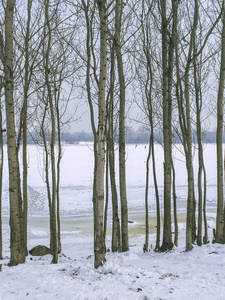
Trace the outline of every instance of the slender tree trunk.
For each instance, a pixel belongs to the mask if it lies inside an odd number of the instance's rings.
[[[104,1],[96,1],[98,8],[100,20],[100,69],[99,84],[98,107],[98,128],[96,138],[95,168],[94,173],[94,190],[93,194],[94,216],[94,244],[95,264],[95,268],[97,268],[103,264],[105,260],[105,248],[104,229],[103,225],[104,205],[104,179],[105,157],[105,142],[106,118],[105,97],[106,85],[107,63],[107,25],[106,2]]]
[[[161,14],[162,22],[161,26],[162,38],[162,57],[163,79],[163,127],[164,149],[164,215],[163,238],[163,242],[161,248],[162,252],[168,249],[172,249],[173,245],[172,241],[171,222],[171,178],[172,156],[172,133],[171,129],[172,111],[172,98],[171,94],[172,86],[174,51],[176,39],[177,31],[177,7],[178,3],[172,0],[172,19],[173,23],[172,27],[172,31],[169,43],[168,42],[168,30],[167,7],[167,1],[163,0],[161,3]]]
[[[145,193],[145,243],[143,248],[143,252],[148,252],[149,250],[149,210],[148,205],[149,207],[148,200],[149,182],[149,165],[151,154],[151,144],[149,140],[149,147],[148,154],[146,162],[146,176]],[[150,138],[151,140],[151,137]]]
[[[126,181],[126,169],[125,156],[126,152],[125,145],[125,79],[123,67],[121,40],[121,28],[122,8],[121,4],[123,3],[119,0],[116,0],[116,6],[115,17],[116,21],[115,28],[116,31],[115,36],[115,40],[117,61],[118,75],[119,79],[120,93],[120,98],[119,121],[119,168],[120,188],[121,210],[121,219],[122,241],[122,251],[129,251],[128,222],[128,209],[127,204]]]
[[[109,129],[109,106],[110,106],[109,101],[110,91],[106,98],[106,124],[105,126],[106,130],[105,135],[106,139],[105,144],[106,149],[105,158],[106,162],[105,163],[105,200],[104,219],[104,239],[106,239],[107,228],[108,216],[109,195]],[[105,253],[106,251],[106,245],[105,247]]]
[[[106,169],[105,184],[106,188],[105,189],[106,196],[105,197],[105,202],[104,219],[104,238],[106,238],[107,226],[108,209],[109,197],[109,154],[108,145],[106,145]]]
[[[188,192],[187,209],[186,232],[186,250],[188,251],[192,249],[192,241],[193,235],[192,237],[193,227],[193,205],[194,197],[193,199],[194,194],[193,185],[194,184],[193,177],[192,154],[192,146],[191,123],[190,114],[189,91],[189,69],[190,67],[192,46],[190,44],[189,49],[188,60],[185,71],[185,89],[183,90],[181,81],[180,68],[179,56],[178,52],[178,48],[176,45],[176,70],[177,76],[176,95],[178,104],[179,118],[180,127],[182,132],[183,143],[184,151],[186,159],[186,165],[188,176]],[[194,36],[192,32],[191,42],[193,42],[193,38]],[[184,98],[187,102],[185,104]],[[186,107],[186,115],[185,113],[185,109]]]
[[[15,125],[14,112],[14,104],[13,93],[14,89],[13,74],[13,19],[15,0],[8,0],[6,5],[5,12],[5,59],[4,63],[5,83],[5,98],[6,112],[7,134],[8,165],[9,169],[9,187],[10,209],[10,243],[11,251],[10,264],[11,266],[16,265],[25,261],[25,253],[22,241],[23,241],[23,224],[22,205],[20,181],[19,170],[19,163],[17,154],[16,143]]]
[[[176,200],[176,195],[175,174],[175,169],[173,164],[172,153],[172,92],[173,80],[174,60],[174,56],[175,48],[177,41],[177,18],[178,4],[176,1],[172,0],[173,23],[172,28],[172,32],[170,38],[169,44],[168,59],[168,86],[169,112],[169,116],[170,116],[168,121],[169,125],[169,132],[171,146],[170,147],[171,154],[170,152],[172,178],[172,182],[173,202],[174,217],[175,233],[175,237],[174,241],[176,246],[178,242],[178,226],[177,221]]]
[[[177,204],[176,187],[176,182],[175,173],[175,169],[174,164],[172,159],[172,170],[173,178],[172,182],[173,188],[173,205],[174,221],[174,226],[175,230],[174,235],[174,245],[177,246],[178,246],[178,228],[177,211]]]
[[[204,232],[203,243],[206,244],[209,242],[208,239],[208,227],[207,223],[206,208],[206,193],[207,189],[206,174],[205,165],[203,165],[204,182],[204,188],[203,205],[203,210],[204,226]]]
[[[188,191],[187,210],[186,233],[186,251],[190,251],[193,247],[192,244],[196,237],[195,211],[195,206],[194,183],[193,161],[192,152],[192,140],[191,117],[190,97],[189,84],[189,75],[190,67],[192,60],[192,56],[194,44],[199,15],[199,11],[198,0],[195,0],[194,21],[191,34],[190,41],[189,49],[185,71],[185,88],[184,93],[185,91],[186,109],[187,141],[186,164],[188,176]]]
[[[203,153],[199,153],[199,162],[198,179],[198,228],[197,239],[197,243],[200,247],[202,244],[202,217],[203,211],[202,202],[203,197],[202,192],[202,156],[201,158],[202,154]],[[199,151],[201,151],[200,148]]]
[[[202,149],[199,148],[199,162],[198,179],[198,228],[197,239],[197,243],[200,247],[202,244],[202,217],[203,211],[202,202],[203,197],[202,192],[202,172],[203,168],[202,163],[203,163],[202,158]]]
[[[58,92],[58,95],[55,95],[56,100],[57,98],[56,105],[57,122],[58,142],[58,148],[57,165],[57,169],[56,188],[57,210],[57,243],[58,253],[61,253],[62,249],[61,240],[61,230],[60,211],[60,178],[61,170],[60,165],[61,167],[62,151],[61,135],[60,120],[60,110],[59,106],[60,96],[60,92]],[[58,86],[58,90],[60,90],[61,86],[61,80],[60,83],[60,89]],[[55,89],[56,90],[57,90],[56,86]]]
[[[27,15],[28,13],[27,24],[25,42],[25,67],[24,88],[24,101],[22,111],[23,109],[23,118],[22,122],[23,126],[23,217],[24,225],[23,223],[24,231],[24,244],[26,255],[28,254],[27,247],[27,215],[28,205],[27,184],[28,171],[27,162],[27,117],[28,101],[29,79],[29,45],[30,33],[31,11],[32,1],[28,0],[27,7]]]
[[[220,71],[219,86],[217,100],[217,143],[216,141],[217,147],[217,210],[216,227],[215,242],[220,243],[224,243],[224,214],[223,210],[224,192],[223,179],[224,175],[223,164],[223,145],[222,141],[223,125],[223,120],[224,98],[224,94],[225,72],[225,14],[223,10],[223,19],[222,17],[223,23],[222,35],[221,58]],[[224,0],[223,2],[223,8],[224,6]]]
[[[201,126],[201,109],[202,105],[201,92],[201,86],[200,82],[201,78],[198,78],[197,74],[198,72],[197,67],[197,63],[196,59],[193,60],[194,68],[194,79],[196,106],[196,118],[197,130],[198,152],[198,160],[199,164],[198,175],[198,226],[197,239],[197,243],[200,247],[202,244],[202,229],[203,203],[202,181],[203,170],[203,166],[204,164],[203,157],[202,137]],[[194,40],[194,55],[196,55],[197,51],[197,49]]]
[[[60,212],[60,197],[59,193],[60,177],[60,160],[57,160],[57,192],[56,190],[57,198],[57,248],[58,253],[61,253],[62,249],[61,238],[61,229]]]
[[[186,97],[187,127],[188,132],[187,139],[187,145],[186,162],[188,177],[188,191],[187,210],[187,214],[186,235],[186,250],[188,251],[192,249],[193,248],[192,244],[193,240],[193,235],[195,235],[195,228],[193,218],[195,219],[194,198],[194,178],[192,160],[193,160],[192,155],[192,141],[191,124],[190,109],[189,96],[189,92],[186,91]],[[190,89],[188,87],[189,84],[186,80],[186,89]]]
[[[41,125],[41,136],[43,140],[44,150],[44,160],[45,176],[45,180],[47,192],[48,202],[49,209],[50,227],[50,245],[51,253],[53,253],[53,232],[52,215],[51,217],[52,211],[52,201],[50,188],[49,169],[49,151],[46,138],[45,126],[44,126],[47,110],[47,103],[44,111],[42,120]],[[45,97],[45,93],[43,91],[43,98]]]
[[[27,247],[27,218],[28,204],[27,185],[28,170],[27,167],[27,95],[28,94],[24,95],[24,102],[25,100],[23,107],[24,110],[23,115],[23,219],[24,225],[23,223],[24,231],[24,244],[26,256],[28,254]],[[25,99],[26,97],[26,101]]]
[[[114,146],[113,137],[109,140],[110,145],[109,156],[110,172],[110,176],[112,195],[112,199],[113,215],[112,220],[113,224],[112,229],[112,252],[117,252],[115,251],[121,252],[122,248],[121,247],[121,234],[120,223],[118,205],[118,197],[116,185],[115,176],[115,165],[114,150]]]
[[[171,146],[172,148],[171,137],[171,105],[170,100],[168,93],[169,86],[168,79],[168,52],[167,33],[168,29],[167,25],[166,0],[162,0],[161,3],[162,25],[161,24],[162,40],[162,54],[163,76],[163,128],[164,150],[164,214],[163,237],[163,242],[161,248],[162,252],[173,248],[172,238],[171,225],[171,167],[172,153]]]
[[[156,245],[155,250],[157,250],[157,252],[160,248],[160,205],[159,196],[158,187],[156,171],[155,155],[154,144],[154,139],[152,135],[153,133],[153,128],[152,130],[151,136],[152,140],[151,144],[152,150],[152,156],[153,172],[153,176],[155,192],[156,201],[156,205],[157,223],[156,241]]]
[[[115,141],[114,134],[114,121],[113,123],[114,115],[114,94],[115,72],[115,44],[113,40],[111,48],[111,63],[110,86],[109,102],[108,123],[108,128],[109,128],[107,144],[108,149],[109,161],[110,178],[112,197],[112,211],[113,209],[112,220],[113,223],[112,228],[112,252],[117,252],[115,251],[121,252],[121,234],[119,214],[118,205],[118,196],[116,184],[115,173],[115,152],[114,139]]]
[[[145,83],[145,95],[147,102],[147,110],[150,128],[150,138],[149,145],[150,149],[149,150],[152,154],[152,164],[153,176],[155,192],[156,202],[157,221],[157,225],[156,244],[155,249],[157,252],[160,248],[160,206],[158,188],[156,172],[155,156],[154,143],[154,124],[153,120],[154,118],[153,111],[153,107],[152,103],[153,99],[152,93],[153,87],[153,81],[154,77],[152,65],[151,42],[151,38],[148,25],[145,27],[143,22],[142,20],[143,42],[143,51],[145,55],[147,63],[147,79]],[[143,7],[143,11],[145,10],[144,6],[144,2],[142,2]]]
[[[112,207],[113,211],[112,222],[113,222],[112,229],[112,252],[117,252],[115,251],[121,252],[121,233],[119,216],[118,203],[118,197],[116,185],[115,174],[115,163],[114,150],[115,152],[114,146],[113,127],[113,125],[110,125],[110,132],[111,130],[109,141],[109,163],[110,177],[112,196]],[[113,115],[113,110],[111,114]]]
[[[105,262],[105,245],[103,221],[104,209],[104,175],[105,153],[105,95],[106,82],[107,60],[107,23],[105,1],[101,1],[95,0],[95,3],[98,7],[100,22],[100,76],[98,82],[98,131],[96,131],[93,105],[91,91],[91,84],[90,80],[91,76],[90,68],[91,64],[92,42],[92,22],[94,14],[94,9],[92,12],[91,16],[89,15],[90,9],[90,2],[82,0],[82,5],[85,15],[87,33],[86,36],[86,41],[87,63],[86,76],[87,96],[89,105],[92,129],[94,137],[94,168],[93,191],[93,203],[94,225],[94,252],[95,258],[94,265],[96,269]]]
[[[46,26],[48,31],[47,34],[45,32],[45,38],[48,37],[47,42],[47,47],[45,55],[45,66],[44,64],[45,72],[45,79],[49,104],[51,120],[51,125],[50,148],[51,170],[52,189],[51,202],[52,200],[51,207],[52,229],[52,254],[53,256],[52,263],[58,263],[58,258],[57,235],[56,212],[56,168],[55,149],[56,127],[55,114],[54,109],[53,98],[49,76],[50,72],[51,72],[49,63],[51,44],[51,28],[49,14],[49,0],[47,0],[45,4],[45,18]]]

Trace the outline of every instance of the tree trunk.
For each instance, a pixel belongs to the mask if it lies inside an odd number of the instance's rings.
[[[221,58],[220,71],[219,86],[217,100],[217,143],[216,141],[217,147],[217,210],[216,225],[216,229],[215,242],[220,243],[224,243],[224,217],[223,204],[224,198],[223,196],[224,192],[223,179],[224,175],[223,164],[223,145],[222,141],[223,125],[223,120],[224,98],[224,94],[225,72],[225,14],[223,10],[223,19],[222,17],[223,23],[222,35]]]
[[[8,0],[6,5],[5,14],[5,61],[4,65],[5,81],[5,98],[6,112],[7,134],[8,165],[9,169],[9,187],[10,209],[10,243],[11,251],[10,264],[11,266],[16,265],[25,261],[25,254],[23,242],[23,224],[22,205],[20,181],[19,170],[19,164],[16,147],[15,121],[14,116],[14,104],[13,93],[14,89],[13,74],[13,20],[14,8],[15,0]]]
[[[94,244],[95,264],[95,268],[97,268],[103,264],[105,260],[105,248],[104,229],[103,225],[104,205],[104,179],[105,157],[105,133],[106,119],[105,96],[106,84],[107,62],[107,22],[106,5],[105,1],[99,1],[95,0],[98,6],[100,21],[100,71],[99,84],[98,107],[98,127],[96,139],[95,167],[94,174],[93,202],[94,210]]]
[[[115,251],[121,252],[121,233],[119,216],[118,203],[118,196],[116,184],[115,173],[115,152],[114,139],[115,141],[114,134],[114,121],[113,123],[114,115],[114,94],[115,72],[115,44],[113,40],[111,48],[111,66],[110,83],[109,100],[108,123],[108,134],[107,143],[109,159],[110,181],[111,185],[112,199],[112,223],[113,221],[112,230],[112,252],[117,252]]]
[[[156,200],[156,206],[157,224],[156,241],[156,245],[155,250],[159,250],[160,248],[160,205],[159,196],[158,187],[156,171],[155,155],[154,144],[154,139],[152,135],[153,135],[153,128],[152,131],[151,135],[152,143],[151,141],[152,152],[152,156],[153,172],[153,176],[155,192]]]
[[[122,248],[121,247],[121,233],[119,216],[118,207],[118,197],[115,179],[115,168],[114,149],[114,142],[109,142],[111,143],[110,148],[109,158],[110,168],[110,177],[111,183],[112,197],[113,217],[112,240],[112,252],[117,252],[115,251],[121,252]]]
[[[154,184],[156,201],[157,226],[156,240],[156,244],[155,249],[157,252],[160,248],[160,206],[158,188],[156,172],[155,156],[154,143],[154,124],[153,101],[153,94],[152,96],[154,76],[152,64],[153,58],[152,60],[151,45],[151,38],[150,31],[148,23],[144,26],[143,19],[141,24],[143,33],[143,51],[146,58],[146,66],[147,78],[145,82],[145,95],[147,102],[147,111],[150,128],[150,139],[149,144],[150,150],[152,154],[152,167]],[[142,10],[145,11],[144,4],[144,0],[141,5],[143,5]],[[146,22],[149,22],[148,17]]]
[[[50,111],[51,121],[51,125],[50,148],[51,170],[52,190],[51,201],[52,199],[51,208],[51,215],[52,221],[51,219],[52,225],[52,254],[53,256],[52,263],[58,263],[58,257],[57,236],[56,213],[56,171],[55,148],[56,126],[54,107],[53,99],[49,77],[50,70],[49,61],[51,45],[51,28],[49,16],[49,0],[47,0],[45,4],[45,20],[48,32],[45,34],[45,38],[48,37],[47,42],[47,49],[45,55],[45,66],[44,64],[45,72],[45,81],[46,85]]]
[[[171,227],[171,166],[172,154],[171,129],[171,105],[170,100],[168,93],[169,88],[168,77],[168,55],[167,32],[168,30],[167,25],[166,4],[167,0],[162,0],[161,3],[162,25],[161,24],[162,40],[162,55],[163,77],[163,128],[164,150],[164,214],[163,237],[163,242],[161,248],[162,252],[173,248],[172,238]]]
[[[148,252],[149,250],[149,215],[148,200],[149,182],[149,165],[151,154],[151,144],[149,140],[149,147],[148,154],[146,162],[146,176],[145,193],[145,243],[143,248],[143,252]],[[150,139],[151,141],[151,136]]]
[[[206,174],[205,165],[203,165],[204,182],[204,188],[203,205],[203,210],[204,226],[204,232],[203,243],[206,244],[209,242],[208,239],[208,227],[207,223],[206,208],[206,192],[207,188],[206,179]]]
[[[60,99],[61,79],[60,81],[60,87],[55,86],[55,91],[58,91],[58,95],[57,93],[55,94],[56,104],[55,103],[56,110],[57,122],[58,142],[58,148],[57,165],[56,174],[57,172],[56,185],[56,191],[57,209],[57,245],[58,253],[61,253],[62,249],[61,240],[61,230],[60,211],[60,178],[61,170],[60,165],[61,167],[62,151],[61,135],[60,118],[60,110],[59,105]]]
[[[189,95],[189,91],[187,92],[186,90],[186,110],[187,114],[186,119],[187,117],[187,145],[186,160],[186,164],[188,176],[188,193],[187,208],[187,212],[186,233],[186,251],[190,251],[193,247],[192,245],[193,239],[193,233],[195,236],[195,226],[194,228],[195,220],[193,223],[193,218],[195,219],[194,198],[194,178],[192,160],[192,142],[191,123],[190,110]],[[186,80],[186,86],[185,90],[190,88],[188,88],[189,83]]]
[[[175,170],[174,164],[172,159],[172,170],[173,178],[172,182],[173,188],[173,205],[174,221],[174,230],[175,228],[174,237],[174,245],[177,246],[178,246],[178,228],[177,211],[177,204],[176,187]]]
[[[45,180],[47,192],[48,202],[49,209],[50,227],[50,245],[51,253],[53,253],[53,232],[52,228],[53,228],[51,213],[52,215],[52,207],[51,209],[52,204],[50,187],[49,172],[49,152],[46,137],[45,126],[44,126],[47,110],[47,103],[44,111],[42,120],[41,125],[41,136],[43,140],[44,150],[44,154],[45,162],[44,160],[45,176]],[[43,98],[45,94],[43,91]]]
[[[120,188],[121,210],[121,220],[122,242],[122,251],[129,251],[128,222],[128,209],[127,204],[126,181],[126,169],[125,156],[126,152],[125,145],[125,78],[124,74],[121,48],[121,28],[122,8],[120,0],[116,0],[116,6],[115,17],[116,21],[115,28],[116,31],[115,36],[115,40],[117,61],[118,75],[119,79],[120,93],[120,98],[119,121],[119,168]]]
[[[193,163],[192,150],[192,136],[191,119],[191,115],[190,110],[191,112],[190,102],[189,79],[189,75],[190,67],[192,60],[192,55],[194,46],[194,42],[195,38],[199,15],[199,9],[197,0],[195,0],[194,20],[190,39],[189,50],[187,60],[187,64],[186,64],[184,77],[185,83],[185,88],[186,112],[186,120],[187,132],[186,136],[187,146],[186,159],[186,163],[188,178],[188,191],[187,210],[186,233],[186,251],[190,251],[193,247],[192,244],[196,237],[195,213],[195,206],[194,183]]]
[[[197,243],[200,247],[202,244],[202,224],[203,208],[202,204],[203,204],[202,180],[203,171],[203,167],[204,163],[203,158],[202,136],[201,127],[201,109],[202,105],[201,92],[201,82],[200,84],[201,78],[199,77],[198,79],[198,74],[197,63],[196,59],[193,60],[194,68],[194,83],[195,89],[196,111],[196,119],[197,131],[198,153],[198,160],[199,164],[198,173],[198,226],[197,239]],[[197,49],[194,40],[194,56],[196,55],[197,51]]]
[[[24,225],[23,223],[24,229],[24,244],[26,255],[28,254],[27,245],[27,217],[28,205],[27,184],[28,171],[27,160],[27,117],[28,101],[29,79],[29,47],[30,31],[31,11],[32,1],[28,0],[27,7],[27,15],[28,13],[27,24],[25,42],[25,67],[24,88],[24,101],[22,111],[23,109],[23,115],[22,113],[23,119],[22,123],[23,129],[23,217]]]
[[[92,45],[92,21],[96,10],[92,11],[90,17],[90,2],[82,0],[82,6],[85,14],[86,26],[86,47],[87,61],[86,78],[87,96],[89,105],[92,129],[94,137],[94,168],[93,191],[93,204],[94,226],[94,254],[95,258],[94,265],[96,269],[105,262],[105,249],[104,226],[103,222],[104,208],[104,175],[105,153],[105,127],[106,123],[105,116],[105,96],[106,82],[107,60],[107,21],[105,1],[94,0],[98,8],[100,20],[100,76],[98,81],[97,79],[98,91],[98,131],[96,131],[91,89],[91,80],[90,82],[91,74],[90,70],[91,64],[91,55],[93,50]]]
[[[108,145],[106,145],[106,168],[105,185],[105,191],[106,195],[105,198],[105,202],[104,219],[104,238],[106,238],[107,228],[107,223],[108,211],[109,195],[109,154]]]
[[[121,252],[121,239],[120,224],[118,208],[118,197],[116,185],[115,176],[115,165],[114,150],[115,152],[114,145],[114,139],[112,131],[113,131],[113,127],[110,127],[111,135],[110,133],[109,146],[109,157],[110,177],[112,196],[112,205],[113,213],[112,220],[113,224],[112,229],[112,252],[117,252],[115,251]]]

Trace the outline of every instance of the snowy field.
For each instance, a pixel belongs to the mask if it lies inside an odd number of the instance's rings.
[[[7,192],[8,186],[6,156],[5,160],[3,194],[3,252],[2,269],[0,273],[0,300],[9,300],[40,299],[44,300],[61,299],[97,299],[101,300],[146,299],[183,299],[225,299],[225,246],[208,244],[202,247],[194,246],[193,252],[185,253],[185,221],[184,216],[186,208],[187,184],[184,156],[181,152],[181,146],[177,145],[173,150],[175,160],[179,221],[179,246],[166,253],[156,253],[152,250],[148,253],[143,254],[144,234],[144,200],[145,178],[145,164],[148,150],[146,145],[127,145],[127,187],[129,214],[129,219],[134,222],[129,224],[130,240],[130,251],[126,253],[115,253],[107,252],[105,265],[97,270],[94,269],[93,246],[92,197],[93,161],[92,144],[82,143],[78,145],[68,145],[64,147],[64,155],[62,161],[61,182],[62,252],[57,265],[50,264],[52,256],[36,257],[28,256],[25,264],[10,268],[6,266],[9,261],[9,212]],[[41,244],[48,246],[49,242],[48,208],[45,187],[43,179],[42,150],[29,145],[29,194],[28,248]],[[205,158],[208,188],[207,193],[207,208],[209,239],[212,240],[212,231],[215,227],[216,205],[216,145],[205,145]],[[149,205],[151,229],[150,242],[151,250],[155,247],[155,200],[152,176],[149,185]],[[160,145],[156,145],[157,172],[161,207],[163,213],[163,151]],[[110,205],[108,223],[107,248],[110,249],[111,211]],[[197,151],[194,159],[195,169],[195,177],[197,177]]]

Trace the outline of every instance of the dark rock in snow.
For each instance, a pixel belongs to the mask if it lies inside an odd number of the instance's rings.
[[[43,256],[49,254],[51,254],[51,252],[49,248],[43,245],[39,245],[37,246],[36,246],[29,251],[29,253],[33,256]]]

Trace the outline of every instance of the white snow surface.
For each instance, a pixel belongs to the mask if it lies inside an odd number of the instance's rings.
[[[93,159],[92,144],[83,144],[65,146],[62,164],[61,185],[62,245],[63,250],[59,257],[59,264],[51,264],[51,255],[40,257],[28,256],[25,263],[15,267],[8,267],[9,257],[9,215],[7,169],[6,154],[5,158],[3,200],[3,258],[0,262],[2,266],[0,273],[0,300],[6,300],[43,299],[41,300],[66,299],[88,300],[93,299],[106,300],[164,299],[184,300],[197,299],[225,299],[225,246],[211,243],[200,247],[195,245],[192,251],[185,253],[185,222],[179,223],[179,246],[165,253],[157,253],[153,251],[155,243],[155,233],[150,234],[150,249],[149,253],[143,253],[144,235],[144,199],[145,177],[145,164],[148,148],[144,145],[127,145],[127,187],[129,214],[129,219],[135,222],[129,224],[130,240],[130,251],[125,253],[106,252],[106,263],[98,269],[94,269],[93,240],[92,199]],[[42,153],[33,146],[29,146],[29,209],[28,232],[28,249],[38,244],[49,245],[49,225],[48,208],[44,183],[42,173]],[[205,145],[205,158],[208,188],[207,193],[207,208],[209,240],[212,241],[212,231],[215,226],[216,204],[216,145]],[[177,145],[173,150],[175,159],[178,205],[178,212],[181,216],[186,210],[187,182],[184,158],[181,152],[181,146]],[[163,152],[161,146],[156,145],[157,172],[162,213],[163,211]],[[150,177],[149,204],[150,220],[155,217],[155,200],[152,176]],[[109,229],[106,242],[107,249],[110,249],[111,206],[110,205],[108,223]],[[195,173],[197,179],[197,151],[194,157]]]

